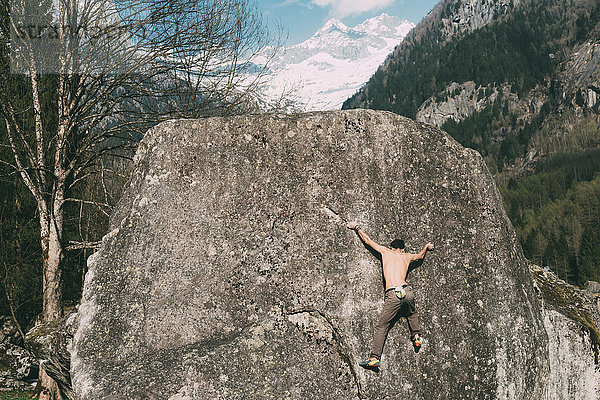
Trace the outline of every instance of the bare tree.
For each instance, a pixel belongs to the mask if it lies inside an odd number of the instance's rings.
[[[278,39],[269,34],[256,8],[243,0],[37,0],[13,0],[2,5],[7,19],[1,36],[4,56],[10,53],[10,64],[2,65],[3,81],[0,85],[0,112],[7,139],[2,145],[9,148],[12,157],[0,161],[17,173],[36,201],[43,258],[43,321],[50,321],[62,317],[61,265],[66,247],[79,248],[96,243],[67,243],[64,238],[64,209],[67,202],[90,202],[106,211],[110,204],[71,197],[74,189],[100,170],[100,161],[111,155],[128,156],[127,147],[140,138],[148,127],[168,118],[231,114],[252,110],[264,103],[259,88],[263,82],[269,59],[275,55]]]
[[[108,154],[123,156],[123,148],[150,126],[166,118],[230,114],[247,110],[261,103],[259,88],[266,70],[266,62],[260,68],[252,59],[259,54],[264,58],[264,50],[273,40],[264,27],[257,10],[242,0],[116,0],[62,0],[46,4],[46,11],[30,0],[13,0],[9,11],[11,35],[11,72],[22,73],[18,84],[2,83],[0,91],[0,109],[13,158],[2,162],[9,164],[20,177],[36,200],[39,217],[44,267],[43,318],[47,321],[61,317],[61,261],[66,244],[63,239],[64,202],[84,200],[68,197],[73,188],[98,170],[98,161]],[[26,82],[27,102],[14,100],[24,96],[15,89]],[[44,99],[48,92],[54,95],[51,103]]]

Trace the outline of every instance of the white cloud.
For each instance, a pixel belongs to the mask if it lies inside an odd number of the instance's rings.
[[[279,4],[280,7],[285,7],[291,5],[298,5],[307,7],[306,6],[308,5],[306,5],[302,2],[299,0],[287,0]]]
[[[341,18],[351,15],[358,15],[366,12],[383,8],[392,4],[395,0],[311,0],[311,3],[321,7],[330,7],[330,15]]]
[[[304,7],[312,10],[313,6],[312,2],[306,3],[305,1],[301,0],[285,0],[285,1],[277,3],[271,5],[267,11],[268,14],[272,11],[277,9],[295,5],[296,6]]]

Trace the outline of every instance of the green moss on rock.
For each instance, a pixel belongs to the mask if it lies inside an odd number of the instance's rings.
[[[546,271],[538,266],[531,264],[530,269],[535,282],[547,306],[557,311],[582,325],[589,333],[594,353],[595,363],[598,364],[600,360],[600,331],[598,328],[597,310],[594,310],[594,303],[590,297],[583,291],[575,287],[560,279],[550,271]],[[600,297],[596,295],[593,297]]]

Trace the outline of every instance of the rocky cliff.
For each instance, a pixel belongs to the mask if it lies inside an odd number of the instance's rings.
[[[530,265],[535,285],[542,303],[542,313],[545,327],[548,337],[548,358],[550,362],[550,372],[546,395],[548,399],[600,399],[600,370],[599,366],[600,346],[600,332],[597,325],[600,320],[599,294],[581,290],[559,279],[551,272],[534,265]]]
[[[463,147],[439,129],[385,112],[355,110],[289,116],[275,115],[169,121],[150,130],[140,145],[131,182],[111,219],[111,229],[98,252],[90,258],[71,361],[73,387],[80,399],[259,399],[265,398],[393,399],[543,399],[549,393],[550,377],[568,386],[552,368],[561,355],[551,355],[541,302],[493,181],[480,155]],[[357,362],[367,355],[383,296],[380,262],[342,222],[350,218],[358,220],[376,241],[386,244],[396,236],[406,240],[409,251],[416,252],[429,240],[437,247],[408,278],[416,292],[425,341],[421,352],[414,352],[403,320],[389,333],[380,374],[360,369]],[[578,382],[570,393],[584,393]],[[589,342],[581,344],[590,355]]]
[[[575,109],[587,109],[596,114],[600,114],[600,27],[596,27],[590,34],[587,40],[575,48],[570,56],[564,63],[560,72],[557,80],[560,84],[559,92],[561,97]]]
[[[533,136],[528,147],[528,152],[539,158],[550,156],[565,150],[596,149],[600,147],[600,28],[599,25],[588,34],[587,40],[572,49],[568,57],[560,66],[555,79],[552,83],[555,94],[557,108],[556,112],[548,116],[540,128]]]
[[[447,38],[453,35],[467,33],[481,28],[492,22],[521,4],[522,0],[501,0],[497,1],[477,0],[441,0],[428,16],[424,20],[430,19],[433,20],[439,18],[443,37]]]
[[[515,94],[511,92],[511,86],[507,84],[503,85],[499,88],[494,85],[478,86],[474,81],[467,81],[462,84],[452,83],[441,93],[426,100],[419,108],[416,115],[418,121],[441,127],[450,119],[460,122],[476,113],[480,112],[493,105],[501,96],[504,100],[508,111],[519,116],[519,121],[528,122],[539,113],[544,103],[548,100],[546,94],[541,90],[532,90],[528,97],[521,99]],[[501,140],[501,135],[497,135],[497,141]]]

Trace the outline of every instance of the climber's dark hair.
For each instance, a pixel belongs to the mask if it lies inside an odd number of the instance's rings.
[[[402,240],[398,239],[394,239],[390,244],[391,249],[392,248],[399,249],[404,249],[405,247],[405,242]]]

